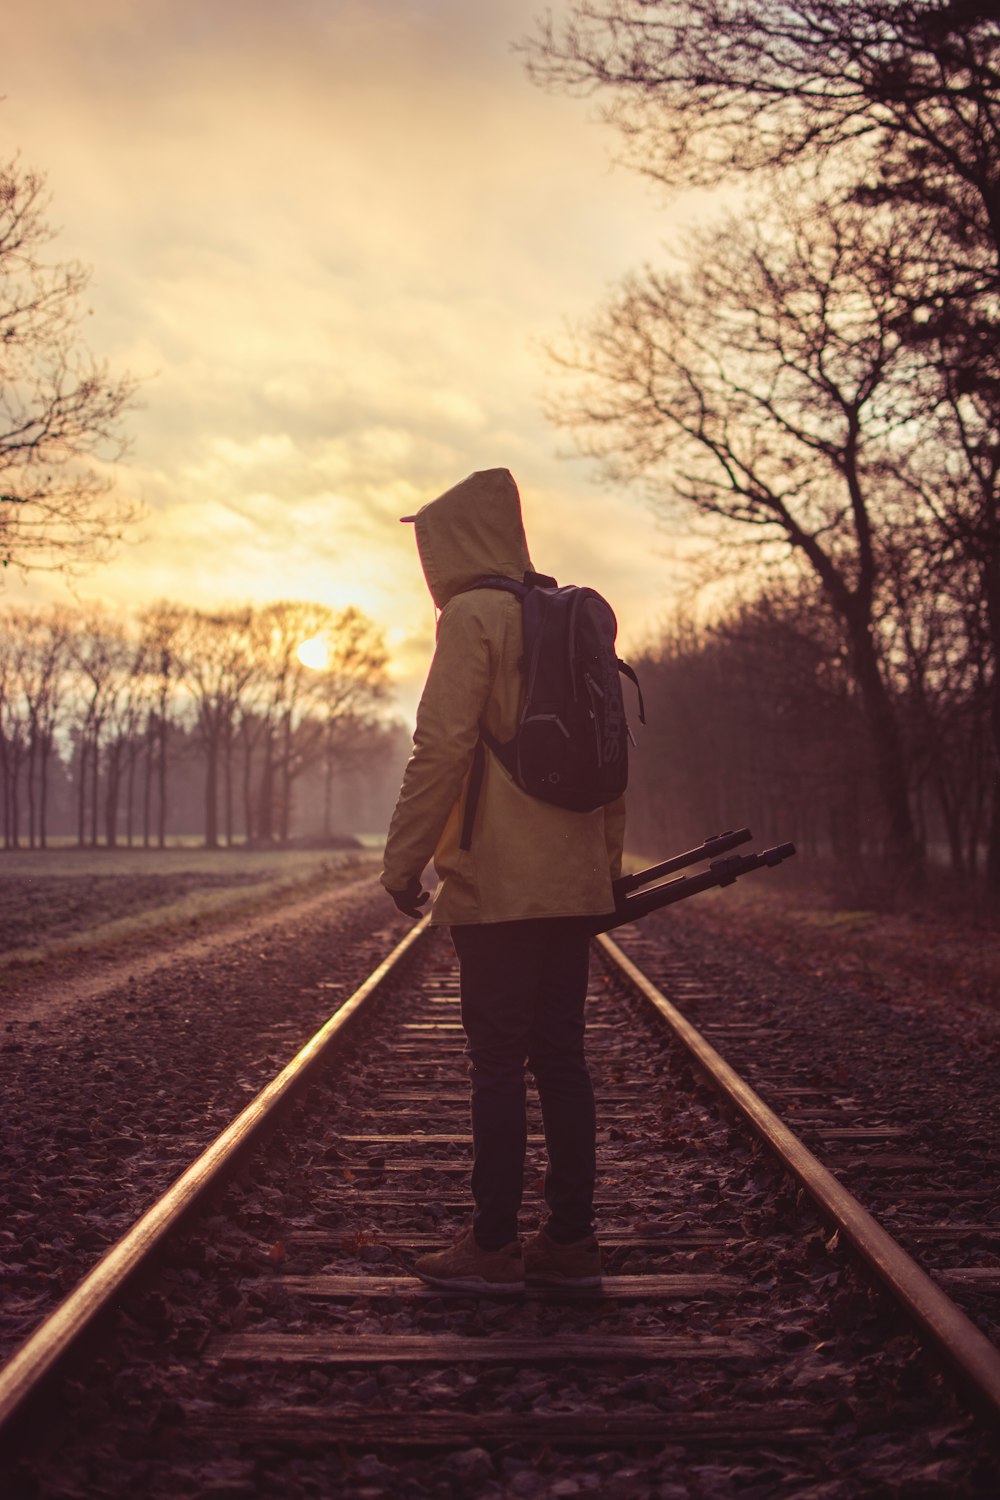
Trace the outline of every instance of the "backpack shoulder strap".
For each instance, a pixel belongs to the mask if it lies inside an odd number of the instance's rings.
[[[556,578],[527,569],[521,581],[505,575],[485,575],[461,592],[470,592],[483,587],[512,593],[523,600],[534,588],[554,589],[558,587]]]
[[[629,679],[635,686],[638,696],[638,711],[640,723],[645,724],[644,702],[641,688],[637,675],[631,666],[620,658],[617,658],[618,671]]]
[[[459,848],[467,852],[471,847],[473,825],[485,772],[485,746],[489,748],[509,770],[509,747],[501,742],[481,723],[467,786]],[[523,602],[535,586],[555,585],[555,580],[529,571],[521,581],[502,575],[487,575],[462,592],[470,592],[480,588],[488,588],[513,594]]]
[[[530,591],[533,585],[529,583],[521,581],[502,575],[488,575],[468,586],[463,592],[470,592],[484,588],[507,592],[511,593],[523,600]]]

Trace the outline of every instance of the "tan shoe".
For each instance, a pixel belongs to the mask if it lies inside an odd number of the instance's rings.
[[[525,1276],[529,1283],[558,1286],[582,1287],[600,1287],[602,1279],[601,1253],[596,1238],[591,1235],[569,1244],[561,1244],[551,1239],[543,1228],[526,1241],[524,1247]]]
[[[471,1227],[448,1249],[419,1256],[413,1264],[413,1272],[428,1285],[444,1291],[461,1291],[477,1294],[502,1294],[523,1292],[525,1288],[524,1263],[520,1241],[515,1240],[495,1252],[478,1247]]]

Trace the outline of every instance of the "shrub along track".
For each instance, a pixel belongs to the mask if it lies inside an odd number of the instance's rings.
[[[183,1235],[170,1240],[154,1281],[145,1280],[119,1309],[114,1353],[62,1383],[63,1417],[47,1426],[46,1453],[22,1460],[17,1479],[24,1494],[500,1495],[727,1496],[996,1493],[998,1451],[956,1398],[949,1380],[772,1158],[723,1108],[651,1008],[623,978],[595,963],[589,1034],[601,1123],[599,1210],[608,1274],[602,1295],[484,1300],[432,1295],[406,1273],[410,1254],[450,1237],[467,1216],[466,1102],[454,958],[443,934],[429,936],[423,974],[383,983],[372,1017],[363,1012],[342,1033],[349,1045],[310,1086],[287,1122]],[[525,1224],[540,1217],[541,1145],[535,1106]]]

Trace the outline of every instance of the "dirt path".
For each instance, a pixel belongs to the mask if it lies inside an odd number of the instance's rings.
[[[226,947],[266,933],[286,931],[319,912],[332,918],[375,889],[374,876],[369,873],[301,899],[289,899],[268,909],[233,914],[206,932],[124,957],[92,955],[60,959],[35,969],[7,972],[0,987],[0,1023],[14,1019],[19,1023],[55,1020],[78,1009],[81,1004],[170,968],[213,957]]]

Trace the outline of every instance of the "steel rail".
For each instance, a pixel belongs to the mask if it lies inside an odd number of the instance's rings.
[[[822,1164],[606,933],[595,938],[609,959],[655,1007],[710,1078],[713,1084],[738,1110],[808,1192],[824,1214],[840,1228],[872,1272],[962,1376],[973,1393],[1000,1416],[1000,1351],[967,1317],[826,1167]]]
[[[104,1256],[0,1370],[0,1436],[6,1435],[33,1397],[101,1317],[128,1281],[151,1259],[186,1214],[223,1178],[245,1149],[274,1119],[277,1111],[307,1080],[366,1002],[428,927],[429,915],[423,918],[286,1065]]]

